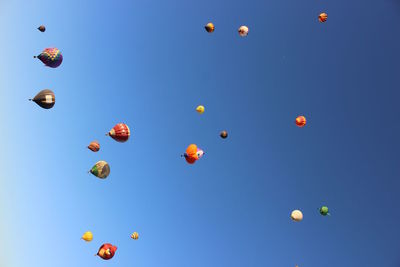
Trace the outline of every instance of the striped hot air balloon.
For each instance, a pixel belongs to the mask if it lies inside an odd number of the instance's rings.
[[[46,89],[41,91],[32,99],[29,99],[29,100],[34,102],[41,107],[45,109],[50,109],[54,106],[55,102],[55,97],[54,92],[48,89]]]
[[[129,139],[130,135],[130,131],[129,127],[125,124],[123,123],[119,123],[112,128],[107,135],[108,135],[118,142],[125,142]]]
[[[132,239],[137,240],[139,238],[139,234],[136,232],[134,232],[131,236]]]
[[[90,171],[90,173],[91,173],[97,177],[101,179],[106,179],[110,173],[110,168],[109,164],[105,161],[98,161],[92,168]]]
[[[94,141],[90,143],[88,147],[91,151],[96,152],[98,152],[100,149],[100,144],[96,141]]]
[[[52,68],[56,68],[61,65],[62,61],[63,61],[63,57],[59,49],[57,48],[45,48],[38,56],[34,56],[34,58],[38,58],[40,60],[47,66]]]

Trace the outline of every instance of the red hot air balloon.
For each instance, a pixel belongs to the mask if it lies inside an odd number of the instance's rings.
[[[296,125],[299,127],[304,127],[306,124],[306,118],[303,116],[298,116],[295,121]]]
[[[130,131],[129,127],[125,124],[123,123],[119,123],[112,128],[107,135],[108,135],[118,142],[125,142],[129,139],[130,135]]]
[[[113,244],[105,243],[99,248],[98,253],[94,256],[98,256],[105,260],[109,260],[110,259],[114,256],[117,249],[117,247],[112,245]]]

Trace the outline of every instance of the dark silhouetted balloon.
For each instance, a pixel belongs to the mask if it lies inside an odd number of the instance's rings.
[[[50,109],[54,106],[55,102],[55,97],[54,93],[50,90],[48,89],[46,89],[41,91],[32,99],[28,99],[31,101],[33,101],[41,107],[45,109]]]

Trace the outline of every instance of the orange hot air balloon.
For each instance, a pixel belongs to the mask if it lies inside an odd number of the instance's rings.
[[[100,144],[96,141],[94,141],[90,143],[88,147],[91,151],[96,152],[98,152],[100,149]]]
[[[306,124],[306,118],[303,116],[298,116],[295,121],[296,125],[299,127],[304,127]]]
[[[328,21],[327,20],[328,15],[325,13],[321,13],[318,18],[321,23]]]
[[[186,160],[189,164],[193,164],[204,155],[204,151],[201,149],[196,146],[198,145],[192,144],[190,145],[189,145],[187,149],[183,156],[184,156]]]
[[[108,135],[118,142],[125,142],[129,139],[130,135],[130,131],[129,127],[125,124],[123,123],[119,123],[112,128],[107,135]]]

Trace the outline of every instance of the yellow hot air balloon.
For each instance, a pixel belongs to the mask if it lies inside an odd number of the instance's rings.
[[[204,113],[205,109],[204,106],[200,105],[196,108],[196,111],[200,114]]]
[[[92,241],[93,237],[93,234],[89,231],[88,231],[84,233],[81,239],[86,240],[84,241],[88,242]]]
[[[136,232],[134,232],[131,236],[132,239],[137,240],[139,238],[139,234]]]
[[[293,210],[291,214],[291,219],[294,221],[298,222],[302,221],[303,217],[303,215],[301,211],[299,210]]]

